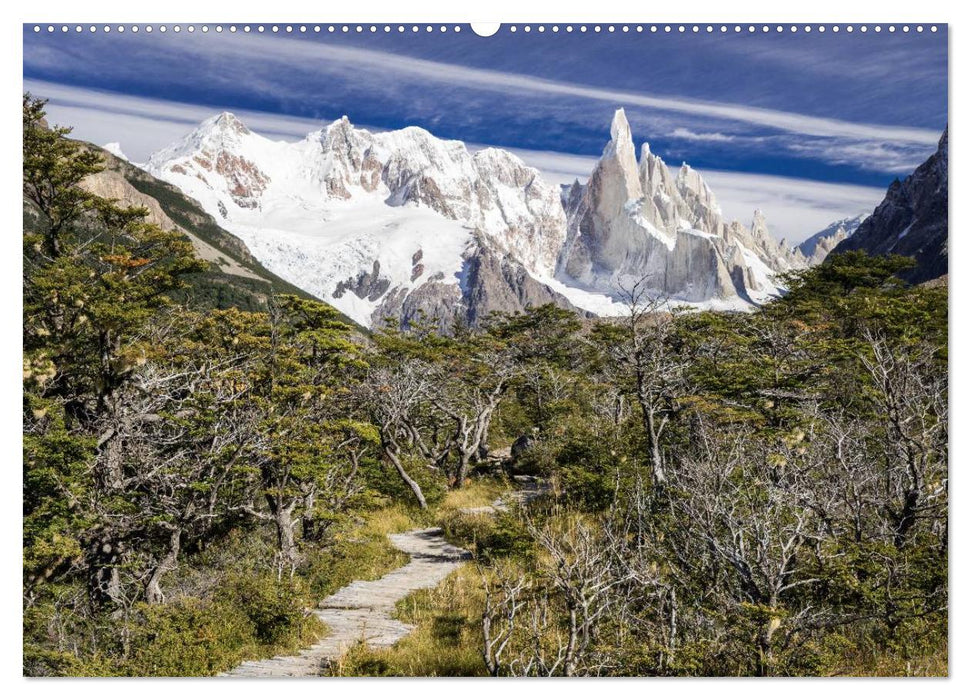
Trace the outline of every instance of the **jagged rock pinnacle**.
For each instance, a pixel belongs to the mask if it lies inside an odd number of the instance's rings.
[[[620,108],[615,111],[611,126],[611,140],[615,142],[623,140],[632,140],[630,126],[623,108]]]

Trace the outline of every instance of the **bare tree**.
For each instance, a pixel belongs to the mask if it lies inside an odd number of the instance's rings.
[[[374,423],[378,428],[382,453],[393,466],[401,479],[411,491],[422,510],[428,507],[420,486],[405,468],[403,443],[415,439],[417,431],[414,421],[414,417],[429,390],[429,372],[425,364],[416,360],[408,360],[393,368],[380,368],[371,370],[361,387],[361,395]]]
[[[894,544],[898,548],[903,547],[920,520],[942,521],[947,507],[948,474],[947,470],[948,438],[947,375],[942,363],[936,359],[934,348],[923,342],[910,347],[902,343],[893,344],[883,335],[867,329],[864,334],[868,347],[859,357],[874,385],[879,412],[884,494],[882,508],[892,527]]]
[[[825,534],[824,525],[813,508],[813,489],[818,472],[809,461],[815,458],[815,453],[785,448],[784,444],[771,445],[744,433],[727,435],[710,430],[703,420],[698,420],[694,436],[695,450],[684,456],[673,474],[677,497],[673,498],[673,507],[681,513],[684,531],[681,540],[692,539],[703,545],[689,561],[695,566],[706,559],[715,567],[727,566],[730,586],[719,587],[736,605],[749,604],[759,626],[756,641],[756,671],[760,676],[773,673],[774,636],[783,624],[791,625],[811,611],[792,601],[798,592],[818,580],[811,569],[800,565],[808,549]]]
[[[648,458],[655,487],[662,487],[667,481],[662,439],[669,422],[678,409],[678,399],[686,392],[688,359],[679,355],[672,347],[677,310],[669,308],[669,299],[651,294],[646,279],[642,279],[624,292],[628,312],[616,325],[621,331],[618,341],[609,344],[606,351],[610,362],[633,381],[632,391],[640,408],[647,446]]]
[[[609,658],[597,650],[598,633],[620,599],[615,594],[630,577],[625,571],[618,571],[616,541],[605,536],[602,524],[589,524],[579,516],[573,515],[558,523],[549,522],[541,527],[527,520],[527,527],[544,554],[544,562],[534,578],[518,574],[500,576],[497,584],[486,583],[486,605],[482,623],[484,646],[483,657],[490,673],[530,676],[573,676],[598,674],[609,664]]]
[[[435,366],[432,372],[428,395],[432,404],[451,421],[453,429],[447,445],[457,454],[457,462],[451,474],[450,482],[453,487],[460,487],[466,480],[472,460],[484,451],[492,419],[512,379],[520,374],[520,369],[510,354],[499,351],[486,351],[475,355],[463,366],[456,367],[453,363],[444,363]]]
[[[94,545],[107,567],[94,567],[95,584],[116,603],[124,599],[119,574],[121,566],[142,570],[145,600],[151,604],[165,601],[161,586],[162,577],[176,567],[186,537],[198,537],[229,511],[233,498],[226,492],[235,488],[232,476],[240,461],[254,424],[240,402],[247,388],[236,380],[236,357],[220,363],[201,358],[187,364],[147,363],[135,371],[127,384],[115,392],[113,403],[115,409],[102,430],[101,442],[113,447],[102,451],[100,459],[113,460],[111,489],[99,491],[102,526]],[[134,509],[120,507],[124,501],[133,505]],[[143,543],[137,548],[129,545]]]
[[[514,641],[518,627],[522,625],[521,614],[523,608],[530,604],[531,598],[535,593],[532,580],[523,574],[514,574],[499,570],[487,573],[480,569],[484,592],[484,605],[481,620],[481,626],[483,642],[482,656],[488,672],[493,676],[499,676],[508,665],[507,653],[513,649],[510,645]]]

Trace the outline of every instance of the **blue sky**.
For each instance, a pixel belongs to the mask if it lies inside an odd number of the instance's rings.
[[[774,232],[798,239],[834,218],[872,209],[893,177],[905,175],[932,153],[947,120],[947,30],[916,32],[789,32],[694,33],[580,32],[511,32],[508,25],[492,38],[477,37],[465,26],[461,32],[329,32],[284,35],[207,32],[34,33],[31,25],[24,27],[24,88],[51,99],[50,112],[55,121],[76,126],[76,135],[101,143],[116,140],[135,162],[179,137],[207,116],[225,109],[239,114],[257,133],[290,140],[345,114],[357,125],[384,130],[417,124],[442,137],[512,149],[556,181],[585,175],[605,144],[614,108],[625,107],[637,143],[647,141],[671,166],[686,161],[705,173],[729,216],[748,217],[756,204],[765,210]]]

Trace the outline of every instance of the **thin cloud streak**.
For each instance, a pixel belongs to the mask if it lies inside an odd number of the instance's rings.
[[[746,123],[803,135],[912,142],[924,145],[935,145],[940,135],[933,130],[910,127],[858,123],[735,104],[655,96],[542,79],[520,74],[468,67],[356,48],[328,45],[309,41],[263,37],[248,37],[260,43],[259,56],[263,58],[270,56],[291,61],[318,60],[351,65],[384,72],[401,73],[427,81],[502,90],[510,89],[585,98],[608,102],[620,106],[637,106]],[[240,58],[250,53],[239,48],[233,37],[220,37],[216,43],[223,51]]]
[[[185,135],[203,121],[221,111],[232,111],[253,130],[267,137],[293,141],[302,139],[309,133],[324,126],[325,121],[250,110],[229,110],[224,108],[131,96],[37,80],[26,79],[23,90],[50,100],[49,110],[53,120],[82,129],[90,129],[93,125],[91,115],[112,116],[116,122],[129,118],[151,129],[136,143],[131,143],[129,155],[146,158],[152,152]],[[81,118],[76,121],[61,115],[72,115]]]
[[[723,134],[719,132],[697,133],[684,128],[677,128],[669,135],[673,138],[691,141],[708,142],[731,142],[735,140],[735,136]]]
[[[825,182],[777,176],[714,170],[705,170],[700,172],[712,189],[727,218],[750,223],[755,209],[761,209],[765,215],[772,234],[793,244],[799,243],[838,219],[870,212],[882,201],[886,191],[881,188]]]

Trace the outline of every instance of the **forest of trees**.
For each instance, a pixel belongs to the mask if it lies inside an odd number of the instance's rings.
[[[24,673],[28,675],[207,675],[241,661],[303,646],[321,633],[318,621],[304,614],[325,592],[395,559],[381,544],[347,536],[381,509],[396,508],[417,523],[434,524],[448,495],[484,482],[508,485],[510,470],[549,482],[550,494],[486,524],[448,520],[446,534],[475,554],[476,601],[462,622],[478,675],[823,675],[847,673],[946,673],[948,602],[948,402],[946,285],[906,286],[895,275],[911,261],[850,253],[789,276],[789,293],[752,313],[680,313],[634,287],[626,317],[589,321],[549,305],[437,334],[437,321],[364,335],[323,303],[281,294],[255,312],[196,304],[180,290],[205,267],[182,234],[145,223],[145,212],[89,195],[80,182],[102,167],[98,156],[44,121],[44,102],[24,96],[23,524]]]

